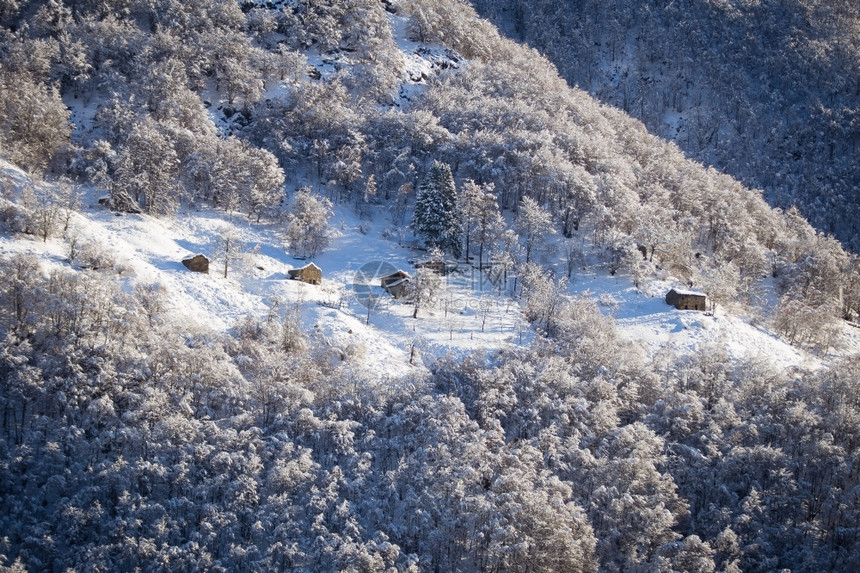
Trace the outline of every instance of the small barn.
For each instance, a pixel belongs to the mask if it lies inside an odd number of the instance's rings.
[[[667,294],[665,299],[667,304],[671,305],[680,310],[689,310],[706,311],[706,296],[703,292],[674,289],[671,289]]]
[[[381,278],[380,281],[382,288],[384,289],[396,299],[400,299],[405,295],[406,289],[411,278],[410,274],[402,270],[399,270],[389,275]]]
[[[322,278],[322,269],[312,262],[303,267],[296,269],[291,269],[287,271],[291,279],[297,280],[314,285],[320,285]]]

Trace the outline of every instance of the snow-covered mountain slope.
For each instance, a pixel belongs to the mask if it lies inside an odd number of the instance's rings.
[[[702,351],[714,346],[723,347],[734,360],[766,361],[780,369],[820,367],[826,357],[816,356],[786,343],[753,317],[733,314],[731,310],[719,307],[716,313],[692,311],[679,311],[665,302],[665,295],[673,285],[671,281],[655,279],[637,289],[627,277],[612,278],[594,273],[575,278],[573,289],[587,293],[595,298],[604,310],[614,317],[620,334],[626,339],[640,344],[651,357],[662,351],[684,353]],[[857,351],[860,347],[852,329],[846,326],[842,351]]]
[[[169,295],[170,315],[178,327],[192,325],[227,333],[244,317],[264,318],[271,312],[285,313],[297,308],[306,334],[332,349],[332,355],[392,378],[446,355],[462,356],[475,351],[495,351],[529,344],[536,334],[521,313],[519,301],[472,267],[461,263],[444,279],[431,304],[422,308],[418,318],[413,318],[413,306],[395,300],[379,287],[380,270],[398,269],[414,274],[414,262],[426,256],[425,251],[400,243],[372,223],[358,218],[349,206],[337,206],[331,222],[336,235],[330,247],[313,260],[324,272],[321,286],[289,279],[288,271],[311,261],[295,258],[283,248],[283,225],[277,222],[250,223],[243,215],[230,216],[215,210],[182,209],[173,218],[156,218],[141,214],[114,214],[90,198],[73,217],[65,234],[43,241],[31,235],[0,234],[0,257],[26,252],[39,260],[45,273],[58,266],[101,274],[108,280],[119,280],[130,290],[136,285],[156,285]],[[575,272],[569,281],[570,295],[592,297],[606,314],[613,316],[619,333],[652,358],[662,351],[685,354],[715,345],[723,346],[732,358],[770,361],[780,369],[821,367],[831,356],[860,353],[860,332],[846,325],[832,355],[816,356],[786,343],[758,322],[720,307],[715,316],[708,313],[678,311],[663,301],[672,281],[653,277],[636,288],[628,276],[611,276],[599,266]],[[82,270],[79,262],[68,262],[73,240],[76,250],[96,249],[109,266],[98,271]],[[231,262],[225,279],[219,242],[228,231],[241,238],[241,257]],[[189,271],[180,261],[199,253],[211,259],[209,275]],[[25,174],[4,163],[6,179],[17,182],[19,188],[31,183]]]
[[[58,124],[68,121],[63,101],[74,107],[75,133],[58,130],[45,146],[39,130],[2,144],[16,164],[57,177],[57,186],[39,184],[6,163],[0,171],[0,564],[29,570],[418,571],[539,570],[844,570],[860,559],[856,464],[860,425],[858,335],[838,317],[855,317],[860,301],[856,262],[795,214],[771,211],[757,193],[687,159],[623,114],[569,88],[538,54],[504,40],[460,0],[248,3],[191,1],[130,4],[131,14],[113,15],[87,3],[48,3],[30,27],[35,6],[3,11],[10,55],[44,53],[49,38],[63,56],[61,89],[27,90],[27,69],[0,75],[0,107],[32,118],[32,101],[50,104]],[[704,288],[718,303],[715,314],[677,311],[663,303],[667,288]],[[430,256],[421,243],[457,251],[462,222],[464,248],[443,279],[414,265]],[[92,54],[93,75],[67,77],[75,46],[105,46]],[[395,299],[382,289],[382,276],[411,277],[412,305]],[[313,285],[291,280],[292,270],[314,262]],[[193,273],[182,261],[210,257],[209,274]],[[770,334],[770,330],[821,351],[810,354]],[[465,260],[491,264],[482,273]]]
[[[853,2],[795,2],[790,4],[753,2],[674,2],[640,1],[627,3],[527,1],[519,0],[472,0],[474,6],[509,35],[536,48],[553,61],[570,84],[582,86],[601,100],[620,107],[644,122],[651,131],[676,142],[690,156],[713,165],[752,186],[762,189],[774,205],[797,206],[816,227],[834,235],[856,252],[859,246],[855,219],[857,190],[856,149],[844,143],[856,139],[857,123],[849,115],[857,112],[859,91],[846,79],[860,57],[856,36],[860,4]]]

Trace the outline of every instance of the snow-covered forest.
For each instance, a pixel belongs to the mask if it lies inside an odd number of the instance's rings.
[[[860,140],[860,3],[852,0],[796,0],[789,2],[767,2],[752,0],[638,0],[627,2],[528,0],[473,0],[477,10],[515,38],[537,48],[555,63],[564,78],[643,121],[649,130],[677,143],[688,154],[764,191],[771,204],[784,207],[796,205],[817,229],[833,234],[854,252],[860,251],[860,175],[856,166]]]
[[[772,209],[759,190],[689,158],[659,130],[571,86],[539,52],[508,39],[463,0],[161,0],[0,0],[0,571],[643,571],[851,571],[860,560],[860,260],[826,232],[813,228],[797,208]],[[572,43],[579,53],[559,66],[563,73],[605,74],[607,45],[626,50],[620,31],[608,27],[606,44]],[[829,139],[833,181],[851,190],[856,174],[843,162],[856,137]],[[527,30],[551,30],[514,2],[492,14],[531,43]],[[761,168],[779,160],[752,135],[737,134],[738,156]],[[707,312],[677,310],[663,302],[668,288],[707,297]],[[842,230],[857,200],[844,193],[845,203],[827,203],[837,217],[825,230]],[[755,133],[773,129],[743,106],[744,126]],[[847,106],[832,122],[838,132],[857,132]],[[182,266],[195,253],[212,261],[207,275]],[[699,21],[693,3],[674,2],[665,8]],[[817,78],[834,73],[827,62],[808,65]],[[291,280],[302,268],[321,272],[322,279]],[[604,86],[599,95],[618,105],[624,94]],[[706,37],[689,37],[712,50],[723,49]]]

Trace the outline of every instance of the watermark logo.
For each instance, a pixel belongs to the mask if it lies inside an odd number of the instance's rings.
[[[380,307],[386,299],[392,296],[382,288],[382,279],[395,275],[398,271],[397,267],[385,261],[370,261],[362,265],[355,273],[351,287],[359,303],[366,308],[374,310]]]

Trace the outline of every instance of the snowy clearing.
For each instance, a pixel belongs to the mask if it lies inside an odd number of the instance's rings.
[[[478,350],[492,351],[529,344],[535,335],[521,314],[519,304],[478,271],[462,263],[444,279],[431,304],[421,307],[418,318],[413,318],[414,306],[395,300],[377,285],[357,285],[366,278],[355,274],[364,265],[382,264],[413,274],[413,262],[427,254],[407,247],[380,229],[387,228],[384,214],[377,213],[375,221],[360,220],[347,205],[336,206],[331,222],[336,234],[330,247],[313,260],[323,271],[323,284],[316,286],[289,279],[287,272],[311,261],[293,258],[284,248],[278,222],[249,223],[246,217],[210,210],[183,209],[174,217],[161,219],[136,214],[113,214],[91,200],[82,212],[75,214],[66,237],[76,237],[77,249],[90,243],[105,251],[113,269],[127,287],[156,284],[167,291],[177,325],[196,324],[226,333],[244,317],[266,318],[273,307],[282,315],[298,307],[305,331],[324,342],[340,358],[394,378],[444,355],[462,356]],[[780,369],[821,367],[832,355],[816,356],[786,343],[762,326],[718,306],[717,314],[675,310],[663,300],[670,283],[653,278],[637,289],[625,275],[611,276],[602,271],[580,270],[570,280],[570,294],[591,296],[604,313],[613,317],[622,337],[640,345],[650,357],[665,348],[681,354],[699,351],[711,344],[723,345],[733,359],[767,359]],[[42,243],[31,236],[0,236],[0,254],[29,253],[39,256],[45,268],[68,265],[69,238],[56,237]],[[218,256],[219,237],[230,230],[242,238],[242,258],[231,263],[226,279],[223,275],[223,259]],[[846,326],[834,354],[845,355],[860,353],[860,330]],[[209,274],[191,273],[180,261],[201,252],[212,260]],[[5,171],[21,185],[27,178],[8,165]],[[374,302],[369,311],[364,288],[372,288]]]

